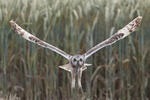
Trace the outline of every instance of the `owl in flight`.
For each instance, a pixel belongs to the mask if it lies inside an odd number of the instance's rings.
[[[12,20],[10,22],[11,27],[15,30],[17,34],[18,34],[27,40],[34,43],[39,45],[45,48],[47,48],[57,53],[66,58],[69,62],[69,63],[58,67],[62,69],[63,69],[71,73],[72,82],[71,83],[71,87],[74,88],[75,88],[76,79],[77,79],[78,87],[81,88],[82,88],[81,82],[82,72],[88,68],[86,67],[91,65],[90,64],[86,64],[86,59],[99,50],[107,46],[111,45],[119,40],[124,38],[129,35],[136,30],[139,25],[140,25],[142,18],[143,17],[139,16],[136,18],[124,27],[110,37],[104,41],[98,44],[90,49],[85,53],[81,55],[77,55],[79,54],[73,56],[68,54],[60,49],[52,45],[45,42],[34,36],[25,30],[23,29]]]

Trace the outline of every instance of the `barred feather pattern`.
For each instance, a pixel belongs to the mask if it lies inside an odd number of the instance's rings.
[[[56,47],[45,42],[34,36],[28,32],[23,29],[13,21],[11,20],[10,22],[11,26],[16,32],[17,33],[25,39],[29,41],[37,44],[41,46],[49,49],[59,54],[69,60],[71,56],[65,52]]]
[[[91,55],[95,53],[99,50],[109,45],[111,45],[119,40],[124,38],[129,35],[130,35],[130,33],[134,32],[139,26],[141,23],[142,17],[140,16],[136,18],[128,24],[113,35],[109,38],[102,42],[98,44],[94,47],[90,49],[84,54],[83,55],[85,56],[85,60],[86,59],[91,56]]]

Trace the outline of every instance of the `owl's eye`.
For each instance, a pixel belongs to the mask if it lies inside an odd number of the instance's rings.
[[[73,61],[76,62],[77,61],[74,57]]]
[[[80,57],[80,61],[82,62],[83,61]]]

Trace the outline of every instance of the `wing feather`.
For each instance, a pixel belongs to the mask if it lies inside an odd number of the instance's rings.
[[[126,36],[131,35],[129,34],[136,30],[139,25],[140,25],[142,18],[141,16],[140,16],[136,18],[124,27],[121,29],[116,33],[109,38],[102,42],[98,44],[94,47],[90,49],[84,54],[85,58],[86,59],[93,54],[99,50],[103,48],[116,42],[121,39],[125,38]]]
[[[27,40],[34,43],[39,45],[45,48],[47,48],[59,54],[69,60],[70,56],[70,55],[56,47],[45,42],[34,36],[28,32],[23,29],[13,21],[10,21],[11,27],[21,36]]]

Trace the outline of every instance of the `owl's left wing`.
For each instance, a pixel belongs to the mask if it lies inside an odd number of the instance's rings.
[[[94,47],[90,49],[84,54],[83,55],[85,56],[85,60],[86,59],[91,56],[91,55],[95,53],[99,50],[103,48],[116,42],[121,39],[125,38],[126,36],[131,35],[129,34],[136,30],[139,25],[140,25],[142,18],[141,16],[140,16],[136,18],[124,27],[121,29],[116,33],[109,38],[102,42],[98,44]]]
[[[69,60],[71,56],[65,52],[58,48],[52,45],[45,42],[34,36],[28,32],[23,29],[13,21],[10,21],[11,27],[21,36],[25,39],[29,41],[39,45],[45,48],[47,48],[59,54]]]

